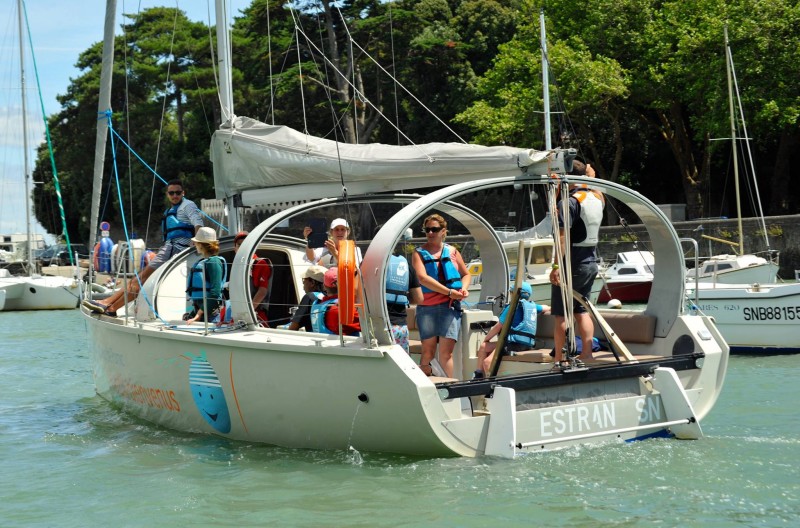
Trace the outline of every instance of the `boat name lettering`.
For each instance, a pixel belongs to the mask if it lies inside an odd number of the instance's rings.
[[[652,397],[644,397],[646,398],[641,398],[636,401],[635,406],[636,410],[640,413],[639,419],[639,423],[646,423],[663,421],[662,414],[662,408],[656,398]]]
[[[758,321],[771,320],[800,320],[800,306],[790,306],[786,307],[776,306],[768,306],[766,307],[745,307],[743,311],[745,321],[749,321],[754,320]]]
[[[545,410],[540,413],[540,436],[545,437],[564,434],[571,434],[590,431],[594,429],[607,429],[616,426],[616,410],[614,402],[603,402],[598,404],[584,405],[562,409]]]
[[[181,408],[173,390],[148,387],[128,382],[120,381],[114,384],[116,390],[123,398],[139,404],[159,409],[164,409],[176,412],[180,412]]]
[[[724,309],[728,311],[739,311],[740,309],[739,305],[724,305]]]
[[[706,305],[701,304],[697,305],[697,309],[698,308],[704,312],[715,311],[719,308],[718,307],[714,305]]]

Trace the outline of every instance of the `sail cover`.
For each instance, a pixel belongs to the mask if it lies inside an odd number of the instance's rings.
[[[406,146],[396,146],[381,144],[348,144],[311,136],[284,126],[272,126],[247,117],[236,117],[232,125],[223,126],[213,135],[210,154],[214,169],[216,196],[219,200],[241,193],[244,205],[280,201],[314,199],[341,195],[343,182],[349,195],[443,186],[464,181],[521,174],[526,171],[537,174],[564,172],[564,151],[546,152],[502,146],[491,147],[458,143],[434,143]]]

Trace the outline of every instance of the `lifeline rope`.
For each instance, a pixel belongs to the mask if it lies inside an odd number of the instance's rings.
[[[40,80],[29,25],[26,6],[23,1],[21,4],[27,32],[31,55],[42,114],[51,167],[53,174],[54,185],[59,209],[62,226],[62,230],[67,247],[71,266],[77,265],[74,259],[66,222],[65,213],[52,144],[49,125],[46,116],[42,94]],[[27,264],[31,267],[31,262]]]

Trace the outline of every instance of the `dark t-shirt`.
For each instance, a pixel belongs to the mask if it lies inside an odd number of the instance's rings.
[[[387,303],[387,308],[389,316],[390,325],[407,325],[407,314],[406,305],[391,303]],[[413,288],[420,288],[420,283],[414,267],[409,265],[408,267],[409,271],[409,290]]]
[[[313,331],[310,316],[310,309],[312,305],[318,298],[314,292],[306,293],[301,300],[298,308],[292,317],[291,322],[296,322],[307,331],[309,332]]]

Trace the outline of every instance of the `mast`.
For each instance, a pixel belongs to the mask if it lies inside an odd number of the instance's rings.
[[[21,101],[23,137],[24,161],[25,195],[26,222],[27,252],[26,260],[29,276],[31,273],[31,266],[33,266],[32,238],[31,227],[31,205],[30,201],[31,187],[31,176],[29,164],[27,116],[26,99],[24,44],[24,29],[22,0],[17,0],[18,14],[19,40],[20,72]]]
[[[92,252],[96,242],[97,226],[99,214],[106,146],[108,130],[108,120],[101,118],[106,112],[111,110],[111,93],[114,50],[114,29],[116,10],[116,0],[107,0],[104,28],[104,38],[100,87],[98,105],[98,115],[96,136],[94,170],[93,191],[91,203],[89,247]]]
[[[228,0],[215,0],[215,8],[217,43],[217,61],[219,73],[219,94],[221,110],[221,127],[228,125],[232,134],[234,131],[234,115],[232,79],[232,53],[228,23],[228,15],[229,9]],[[224,214],[228,218],[227,225],[230,233],[235,233],[242,229],[239,213],[239,207],[241,207],[241,193],[226,198]],[[214,171],[221,169],[215,166]]]
[[[544,8],[540,8],[540,44],[542,56],[542,71],[543,93],[544,117],[545,151],[550,151],[552,147],[550,113],[549,82],[549,65],[547,51],[545,23],[544,12]]]
[[[220,98],[222,117],[222,123],[228,122],[232,124],[234,116],[232,93],[231,52],[230,37],[228,29],[227,17],[228,9],[228,0],[215,0],[215,6],[217,41],[217,57],[219,69],[219,79]]]
[[[738,251],[738,255],[743,255],[743,232],[741,206],[737,147],[737,128],[735,122],[731,64],[731,57],[728,37],[727,24],[724,27],[724,34],[728,91],[729,106],[733,162],[738,225],[739,240]]]

